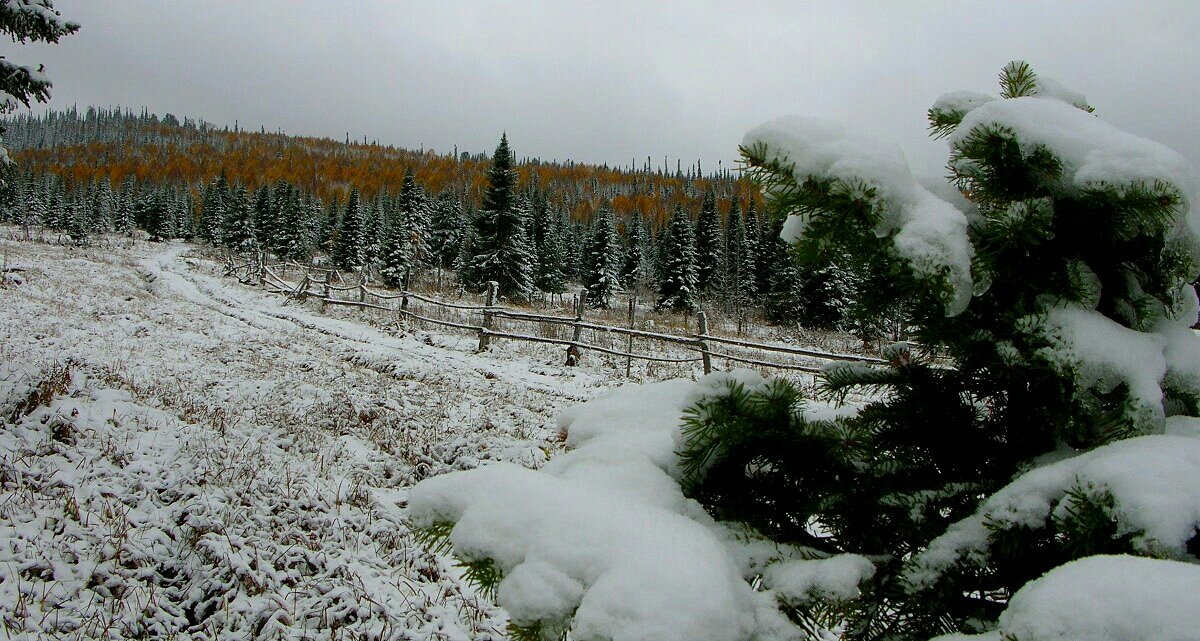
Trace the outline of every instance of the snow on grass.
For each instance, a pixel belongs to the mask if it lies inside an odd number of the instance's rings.
[[[454,561],[418,546],[404,519],[409,486],[423,478],[496,460],[536,469],[560,446],[554,418],[563,406],[595,396],[605,378],[521,357],[503,360],[389,334],[364,323],[325,316],[223,278],[214,262],[189,256],[187,246],[134,244],[130,248],[81,249],[0,240],[4,250],[28,269],[22,283],[0,288],[0,624],[12,638],[281,638],[484,639],[501,637],[506,615],[464,585]]]

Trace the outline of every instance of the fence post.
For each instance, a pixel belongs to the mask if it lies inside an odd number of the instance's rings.
[[[257,254],[256,258],[258,273],[259,284],[262,289],[265,289],[266,285],[265,278],[265,254],[260,251]]]
[[[484,312],[482,326],[479,337],[479,351],[484,351],[489,348],[490,338],[487,332],[492,329],[494,320],[492,312],[492,308],[495,304],[498,287],[497,281],[488,281],[487,286]]]
[[[366,287],[364,281],[360,280],[359,284],[359,288],[358,298],[359,302],[365,302],[366,298]]]
[[[326,310],[331,293],[330,288],[330,283],[329,283],[331,276],[327,273],[323,286],[323,294],[321,302],[321,311],[323,312]]]
[[[296,296],[299,300],[304,301],[307,299],[307,294],[310,283],[309,275],[306,273],[297,289]]]
[[[408,317],[407,317],[409,302],[407,287],[405,287],[402,291],[400,306],[397,316],[398,323],[403,323],[404,328],[408,328]]]
[[[631,370],[633,346],[633,334],[629,333],[627,343],[627,355],[626,378],[631,377]],[[635,329],[635,316],[636,294],[630,296],[628,313],[629,329]]]
[[[582,326],[583,312],[586,302],[586,297],[587,291],[585,287],[575,298],[575,309],[576,313],[571,342],[567,349],[566,366],[573,366],[577,365],[581,357],[581,352],[580,345],[582,333]]]
[[[707,342],[702,338],[708,334],[708,325],[706,313],[703,311],[698,312],[699,336],[699,346],[701,351],[704,373],[708,374],[712,372],[711,357]]]

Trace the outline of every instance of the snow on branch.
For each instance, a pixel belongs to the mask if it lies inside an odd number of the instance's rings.
[[[916,275],[946,280],[952,290],[946,313],[956,315],[966,308],[972,293],[971,261],[974,251],[968,236],[968,221],[964,212],[930,192],[915,179],[901,150],[893,143],[853,134],[837,123],[798,116],[789,116],[762,124],[749,132],[743,140],[742,148],[763,150],[765,162],[789,168],[796,185],[809,180],[830,181],[848,193],[864,197],[872,193],[873,208],[880,216],[875,232],[879,237],[891,236],[896,254],[907,259]],[[792,243],[805,233],[804,214],[788,218],[784,239]]]

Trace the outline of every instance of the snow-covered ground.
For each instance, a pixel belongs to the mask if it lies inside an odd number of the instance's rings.
[[[425,477],[495,459],[537,468],[560,447],[553,420],[562,408],[596,396],[617,374],[560,367],[561,350],[511,349],[502,356],[473,353],[474,339],[428,334],[398,336],[346,317],[337,319],[223,278],[218,265],[183,244],[146,244],[88,249],[0,240],[7,263],[27,268],[0,290],[0,622],[10,638],[284,638],[483,639],[503,637],[504,614],[464,585],[452,559],[423,550],[403,522],[409,486]]]

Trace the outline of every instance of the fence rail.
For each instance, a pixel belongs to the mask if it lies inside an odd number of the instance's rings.
[[[333,278],[346,283],[334,270],[313,268],[291,262],[268,264],[260,257],[237,265],[230,259],[226,264],[225,275],[236,277],[242,283],[256,283],[265,290],[298,298],[319,300],[322,306],[333,305],[380,310],[396,314],[398,318],[471,332],[477,334],[479,351],[487,350],[492,339],[499,339],[567,346],[567,364],[574,365],[584,350],[627,359],[627,373],[633,360],[663,363],[702,363],[705,373],[711,372],[713,358],[765,368],[818,373],[826,365],[837,362],[886,363],[880,359],[866,356],[828,352],[814,349],[750,341],[709,334],[706,313],[698,312],[699,331],[692,335],[670,334],[585,321],[581,296],[574,316],[531,313],[497,305],[497,283],[489,283],[484,304],[453,303],[408,290],[392,293],[374,290],[361,281],[355,284],[333,285]],[[552,334],[550,328],[572,328],[572,338],[505,331],[496,327],[497,319],[536,324],[542,334]],[[668,344],[689,352],[687,356],[638,353],[632,348],[634,339]],[[583,340],[583,331],[610,336],[609,347]],[[302,269],[302,279],[296,283],[289,282],[275,270]],[[801,358],[805,362],[781,362],[769,359],[768,353]],[[623,351],[611,345],[613,335],[625,338],[626,347]],[[420,313],[409,308],[414,301],[432,309]],[[454,320],[434,317],[434,313],[454,315]],[[357,300],[338,297],[352,291]],[[634,316],[634,304],[630,302],[630,326]],[[400,300],[398,308],[390,301]],[[463,315],[472,317],[464,322]]]

